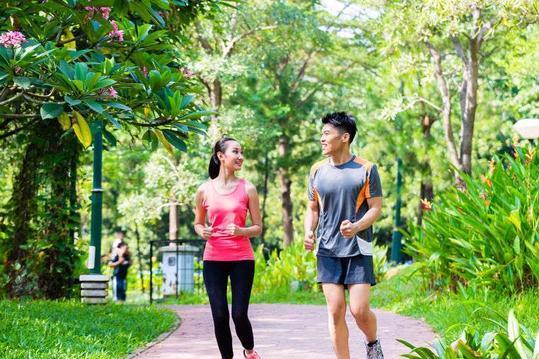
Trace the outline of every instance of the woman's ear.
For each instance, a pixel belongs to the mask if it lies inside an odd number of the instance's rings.
[[[224,161],[224,154],[221,152],[217,152],[217,157],[219,160],[220,161]]]

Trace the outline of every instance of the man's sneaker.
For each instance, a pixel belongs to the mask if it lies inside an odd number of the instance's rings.
[[[247,355],[245,349],[243,352],[245,358],[248,359],[261,359],[260,355],[255,351]]]
[[[367,358],[368,359],[384,359],[384,357],[381,346],[379,340],[376,340],[373,344],[369,345],[370,344],[366,344]]]

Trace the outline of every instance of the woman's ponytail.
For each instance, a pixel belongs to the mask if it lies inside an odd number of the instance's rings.
[[[226,149],[225,143],[229,141],[237,141],[230,137],[224,137],[215,143],[212,155],[209,162],[208,171],[209,177],[212,179],[218,177],[220,170],[220,161],[218,157],[217,153],[220,152],[224,153]]]

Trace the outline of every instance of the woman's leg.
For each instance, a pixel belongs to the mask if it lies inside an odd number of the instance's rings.
[[[248,317],[248,311],[249,303],[254,276],[255,265],[253,260],[235,262],[230,274],[232,294],[232,316],[235,326],[236,332],[244,348],[249,351],[254,348],[254,341],[252,327]]]
[[[229,263],[216,261],[204,261],[203,272],[204,281],[211,308],[214,325],[215,334],[219,350],[223,359],[229,359],[233,358],[232,338],[229,323],[229,317],[228,304],[226,294],[229,270]]]

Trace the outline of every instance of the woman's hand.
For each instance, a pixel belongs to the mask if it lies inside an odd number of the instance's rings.
[[[212,234],[213,228],[209,226],[205,226],[202,231],[201,236],[203,239],[208,240],[209,240]]]
[[[243,228],[240,227],[235,224],[229,224],[226,229],[227,234],[232,235],[242,235],[243,231]]]

